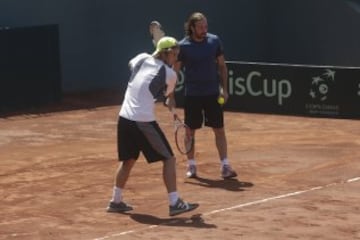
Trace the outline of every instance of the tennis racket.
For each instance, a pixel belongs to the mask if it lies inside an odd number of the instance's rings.
[[[192,136],[191,135],[190,128],[179,118],[174,109],[170,109],[173,115],[174,120],[175,138],[176,147],[181,154],[188,154],[193,149],[194,145],[194,140]]]

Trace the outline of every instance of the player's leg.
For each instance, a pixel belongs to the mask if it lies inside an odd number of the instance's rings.
[[[221,177],[225,179],[230,178],[236,177],[237,173],[231,168],[228,158],[227,153],[227,142],[226,135],[224,127],[224,115],[222,106],[217,102],[217,96],[213,95],[215,96],[210,96],[206,98],[204,110],[206,122],[205,120],[205,126],[211,127],[213,130],[215,138],[215,142],[217,149],[221,165]]]
[[[120,163],[116,173],[115,182],[115,186],[119,188],[124,188],[130,174],[131,170],[133,167],[136,161],[135,159],[128,159],[130,160],[123,161]]]
[[[176,161],[175,157],[173,157],[163,161],[163,176],[164,182],[168,192],[169,204],[169,216],[173,216],[196,209],[199,205],[196,203],[191,203],[187,202],[180,198],[177,189],[176,184],[177,186],[176,179]]]
[[[118,167],[115,176],[112,198],[107,208],[107,212],[125,212],[134,209],[129,205],[123,202],[123,190],[136,160],[139,156],[140,150],[135,143],[136,139],[136,133],[135,122],[119,117],[118,121],[117,130],[118,160],[121,162]]]
[[[215,138],[215,142],[216,146],[219,156],[220,159],[226,159],[227,157],[227,141],[225,131],[226,130],[222,127],[223,128],[212,128],[214,133]]]
[[[196,178],[197,176],[196,162],[195,157],[196,129],[197,129],[201,128],[204,121],[203,117],[202,108],[202,97],[185,96],[184,99],[184,109],[185,123],[190,129],[190,134],[193,139],[193,147],[191,151],[187,154],[188,164],[186,173],[186,177],[191,178]]]
[[[192,203],[188,203],[184,201],[180,198],[177,190],[176,169],[176,159],[169,143],[163,132],[155,121],[150,123],[138,123],[140,129],[144,137],[141,147],[143,153],[148,162],[151,163],[162,161],[163,162],[162,175],[165,187],[168,193],[169,203],[169,215],[172,216],[185,212],[190,211],[198,207],[198,204]]]
[[[163,180],[166,187],[168,193],[175,192],[177,191],[176,174],[176,162],[175,157],[171,157],[168,159],[163,161]],[[174,199],[170,199],[170,203],[174,203]]]
[[[139,123],[139,127],[144,137],[141,143],[141,148],[144,155],[148,163],[153,163],[161,161],[163,162],[162,175],[164,183],[168,193],[177,191],[176,182],[176,161],[172,150],[170,145],[163,132],[155,121],[150,123]]]
[[[108,212],[124,212],[129,211],[134,209],[129,205],[123,201],[122,193],[129,176],[131,170],[135,162],[135,159],[131,159],[129,160],[123,161],[123,162],[119,164],[116,174],[114,187],[113,190],[112,198],[107,209]]]

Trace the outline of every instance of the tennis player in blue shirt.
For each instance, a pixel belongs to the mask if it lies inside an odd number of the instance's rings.
[[[177,61],[174,66],[175,71],[179,72],[182,68],[185,76],[184,87],[184,108],[185,122],[191,129],[191,133],[195,140],[195,131],[203,126],[212,127],[215,137],[215,141],[219,156],[221,165],[221,177],[225,179],[237,177],[237,173],[231,168],[227,154],[227,142],[224,127],[224,120],[222,104],[218,102],[218,98],[222,96],[225,104],[228,98],[227,73],[222,42],[218,36],[208,32],[208,26],[207,19],[204,14],[197,12],[190,15],[185,25],[185,37],[179,42],[180,50]],[[195,147],[187,154],[188,162],[187,177],[192,178],[197,177],[196,161],[194,157]]]

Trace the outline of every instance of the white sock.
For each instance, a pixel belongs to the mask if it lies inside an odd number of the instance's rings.
[[[188,161],[188,165],[196,165],[196,163],[195,159],[189,159]]]
[[[221,160],[221,166],[223,167],[225,165],[229,165],[229,162],[227,158],[225,158]]]
[[[122,199],[122,189],[115,186],[114,186],[113,190],[113,194],[112,199],[111,201],[116,203],[120,203]]]
[[[170,192],[168,195],[170,206],[174,206],[176,203],[179,197],[178,194],[178,192]]]

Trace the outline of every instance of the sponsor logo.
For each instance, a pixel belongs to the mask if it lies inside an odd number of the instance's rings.
[[[311,86],[309,94],[313,99],[317,99],[321,101],[322,102],[328,99],[328,95],[331,87],[335,81],[335,71],[328,69],[326,69],[324,73],[318,76],[312,78]]]
[[[321,74],[312,78],[311,84],[309,92],[309,95],[313,101],[304,105],[308,113],[312,114],[331,115],[339,115],[339,105],[331,104],[327,103],[332,99],[330,93],[334,90],[335,78],[335,71],[330,69],[325,69]]]

